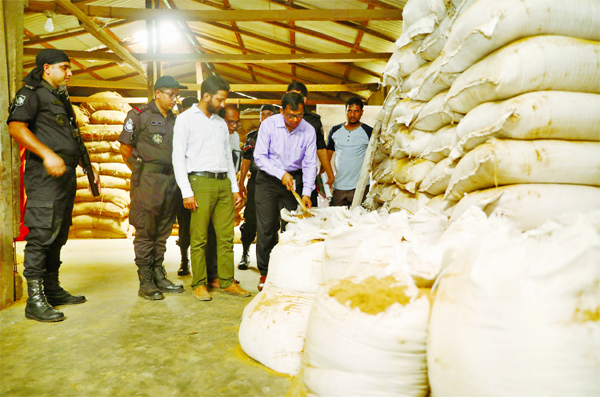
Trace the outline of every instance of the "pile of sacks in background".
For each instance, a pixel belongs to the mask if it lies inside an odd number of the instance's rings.
[[[404,7],[404,31],[396,43],[399,48],[388,63],[384,76],[385,82],[393,87],[386,100],[380,116],[381,133],[377,152],[372,165],[373,178],[378,182],[372,189],[367,203],[372,210],[383,206],[389,210],[405,209],[413,213],[425,206],[430,206],[455,219],[472,205],[479,205],[487,214],[500,213],[531,226],[539,220],[558,212],[600,208],[600,83],[600,2],[593,0],[576,0],[569,2],[553,0],[411,0]]]
[[[73,106],[83,140],[87,149],[93,166],[100,174],[102,191],[100,197],[94,197],[88,189],[89,185],[88,179],[81,168],[77,167],[77,189],[73,213],[73,223],[69,234],[69,238],[124,238],[131,234],[129,222],[130,190],[131,171],[124,162],[120,152],[120,144],[117,140],[122,130],[126,114],[131,108],[127,103],[109,102],[104,99],[122,98],[117,92],[102,92],[90,96],[98,102],[83,102],[80,107]]]
[[[600,393],[596,375],[600,368],[600,292],[598,258],[600,254],[600,211],[558,217],[526,231],[510,219],[495,214],[489,217],[474,205],[452,223],[445,215],[426,207],[412,215],[405,211],[391,213],[333,208],[312,210],[313,217],[297,219],[290,224],[272,254],[266,286],[245,309],[239,331],[240,346],[248,355],[270,368],[296,377],[288,396],[427,396],[430,389],[435,396],[579,395],[590,396]]]

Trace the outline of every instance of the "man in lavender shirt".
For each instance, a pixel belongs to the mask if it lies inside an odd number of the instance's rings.
[[[303,97],[296,93],[286,93],[282,98],[281,113],[268,118],[261,124],[254,153],[254,160],[259,169],[256,182],[256,191],[255,195],[257,222],[257,245],[256,249],[258,266],[261,275],[258,289],[262,290],[267,276],[270,253],[278,241],[280,209],[284,207],[290,210],[297,209],[297,203],[291,191],[301,192],[303,202],[307,208],[311,207],[311,194],[315,187],[316,169],[316,136],[314,128],[303,119],[304,107]]]

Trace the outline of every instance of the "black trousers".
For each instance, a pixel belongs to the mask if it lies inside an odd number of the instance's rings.
[[[247,200],[244,212],[244,222],[240,227],[241,235],[241,239],[244,249],[248,249],[256,237],[257,231],[257,227],[256,204],[255,200],[256,184],[256,180],[257,176],[255,171],[247,182]]]
[[[151,172],[143,170],[141,175],[132,174],[130,222],[136,229],[135,237],[133,242],[135,255],[135,262],[137,266],[148,266],[156,264],[162,264],[166,250],[166,242],[171,233],[176,214],[177,203],[177,187],[174,175]],[[139,181],[139,186],[132,181]]]
[[[286,189],[281,180],[268,174],[259,170],[257,177],[255,198],[257,223],[257,263],[261,276],[267,276],[270,254],[272,249],[278,242],[278,232],[280,228],[280,209],[285,208],[289,210],[295,210],[298,204],[292,193]],[[302,192],[302,172],[291,173],[296,183],[296,191]]]
[[[182,259],[187,256],[190,245],[190,237],[191,211],[184,207],[181,192],[178,188],[178,204],[176,212],[179,230],[178,244],[180,248]],[[205,254],[207,266],[207,277],[210,283],[211,282],[218,278],[217,259],[216,234],[211,221],[209,224]]]
[[[72,213],[76,190],[76,175],[75,168],[67,166],[64,175],[55,178],[48,175],[41,160],[31,158],[27,160],[24,176],[24,184],[27,196],[27,205],[24,220],[25,226],[29,227],[29,233],[26,238],[27,242],[24,253],[24,276],[28,279],[34,279],[41,278],[45,273],[57,272],[61,264],[60,257],[61,250],[68,240],[69,229],[72,223]]]

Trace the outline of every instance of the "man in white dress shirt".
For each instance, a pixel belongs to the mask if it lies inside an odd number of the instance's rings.
[[[191,261],[193,277],[192,284],[193,293],[198,300],[207,301],[212,299],[206,288],[207,277],[205,251],[206,247],[208,224],[212,220],[217,238],[217,254],[219,282],[222,293],[240,296],[251,296],[233,280],[234,272],[233,243],[234,233],[234,206],[242,206],[242,198],[239,193],[233,164],[227,124],[217,113],[224,105],[228,95],[229,83],[217,76],[211,76],[203,81],[201,88],[201,97],[199,103],[177,117],[174,129],[173,156],[173,166],[177,183],[181,190],[184,206],[192,211],[191,222]]]

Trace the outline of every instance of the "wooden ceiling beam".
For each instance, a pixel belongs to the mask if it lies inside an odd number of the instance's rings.
[[[375,37],[391,42],[395,42],[396,38],[394,38],[383,33],[372,29],[367,28],[366,25],[358,25],[354,23],[346,21],[331,21],[337,24],[365,33],[369,34]],[[296,4],[289,4],[287,0],[267,0],[271,3],[277,4],[291,9],[310,9]],[[390,6],[388,8],[394,9],[396,7]]]
[[[58,4],[73,14],[78,20],[82,22],[84,29],[106,46],[141,75],[147,80],[147,77],[143,66],[124,48],[97,25],[88,15],[96,15],[92,13],[85,14],[82,10],[68,0],[55,0],[57,4]],[[165,10],[156,10],[160,12]]]
[[[86,34],[89,33],[83,29],[78,29],[73,31],[61,34],[52,35],[40,37],[33,39],[28,40],[24,42],[24,46],[34,45],[43,43],[48,42],[70,38]],[[118,21],[112,22],[104,26],[104,29],[111,28],[128,24],[135,22],[136,21]]]
[[[364,54],[342,53],[289,54],[183,54],[167,53],[155,54],[138,53],[132,54],[138,61],[185,62],[183,61],[196,62],[229,63],[303,63],[325,63],[338,62],[343,63],[375,61],[388,61],[393,53],[374,53]]]
[[[379,0],[356,0],[356,1],[377,7],[379,7],[385,9],[402,9],[395,6],[388,4],[383,1]]]
[[[104,18],[122,19],[131,21],[136,20],[174,20],[208,22],[214,21],[229,22],[257,21],[262,22],[293,21],[352,21],[385,20],[402,20],[402,10],[378,9],[374,10],[348,9],[313,9],[289,10],[175,10],[116,7],[85,5],[75,5],[68,0],[69,5],[78,9],[88,15]],[[62,14],[60,8],[69,9],[62,0],[55,0],[59,7],[51,2],[35,1],[30,1],[28,9],[33,11],[42,12],[47,10]]]

